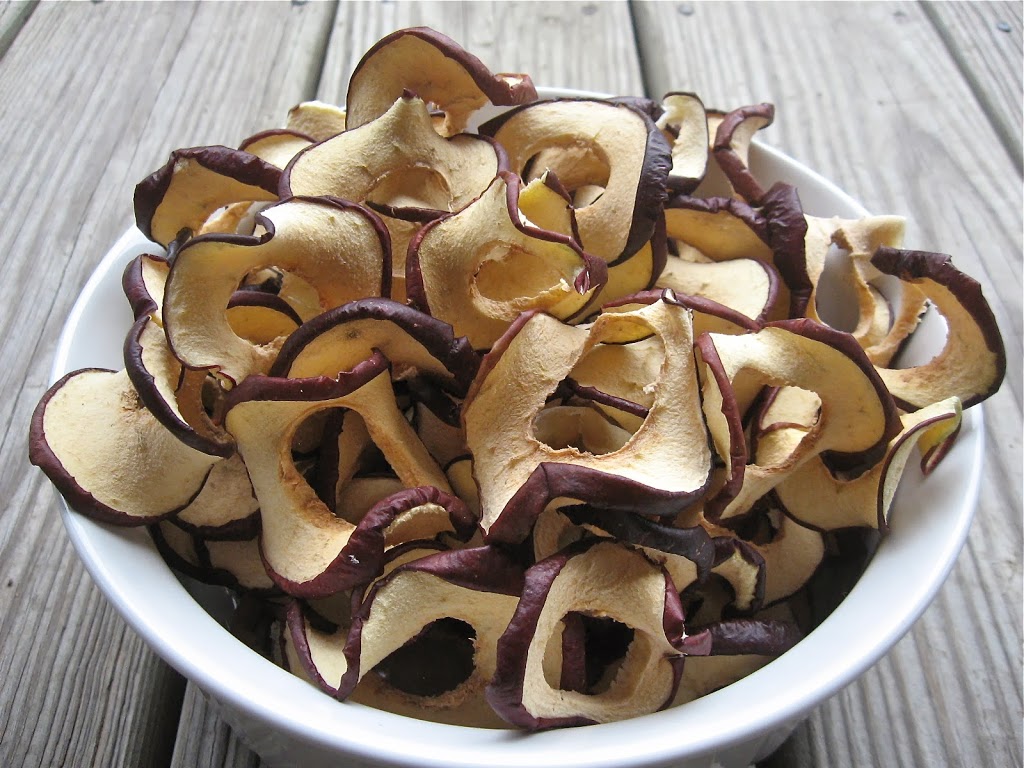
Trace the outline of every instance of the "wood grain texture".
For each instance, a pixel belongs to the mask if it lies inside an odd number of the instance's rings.
[[[220,714],[217,708],[194,683],[189,682],[186,689],[178,727],[177,737],[171,762],[171,768],[203,768],[215,766],[219,768],[258,768],[261,764],[259,756],[244,745]]]
[[[0,6],[0,59],[4,55],[38,3],[38,0],[5,0]]]
[[[1022,163],[1022,95],[1024,91],[1024,5],[1018,2],[926,2],[923,7],[974,93],[1010,155],[1015,159],[1019,171]]]
[[[57,334],[84,281],[110,245],[132,220],[131,195],[136,182],[164,162],[171,148],[215,141],[235,142],[259,128],[282,121],[289,105],[311,95],[334,6],[274,4],[101,4],[39,4],[0,61],[0,99],[4,105],[4,156],[18,161],[5,164],[0,236],[5,278],[0,287],[0,328],[8,340],[0,349],[0,417],[5,425],[0,450],[0,492],[5,502],[0,525],[0,766],[157,766],[169,764],[184,687],[182,679],[158,660],[106,603],[81,566],[61,526],[52,487],[27,461],[27,427],[30,414],[45,389]],[[210,30],[233,30],[210,46]]]
[[[529,73],[536,84],[626,94],[642,91],[639,61],[634,42],[629,8],[625,2],[430,2],[343,3],[339,6],[318,91],[319,98],[338,103],[344,101],[350,74],[366,50],[382,36],[401,28],[428,25],[457,41],[480,59],[493,71]]]
[[[1009,360],[1004,388],[984,406],[990,446],[976,520],[967,545],[948,583],[917,626],[885,659],[858,682],[818,710],[770,764],[779,766],[946,765],[1021,765],[1019,734],[1022,708],[1020,684],[1021,652],[1021,177],[972,88],[921,5],[899,3],[838,4],[638,3],[633,4],[647,87],[655,96],[671,89],[696,90],[710,104],[729,108],[763,100],[777,104],[776,123],[764,132],[764,139],[835,181],[873,211],[908,216],[907,246],[951,253],[958,267],[981,281],[1006,340]]]

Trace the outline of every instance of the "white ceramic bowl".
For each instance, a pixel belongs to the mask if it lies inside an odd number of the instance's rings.
[[[885,654],[921,614],[944,580],[964,542],[977,499],[984,440],[980,408],[967,412],[960,437],[942,465],[924,482],[913,460],[903,478],[892,510],[892,528],[851,594],[828,618],[793,650],[741,681],[684,706],[623,722],[533,734],[454,727],[410,719],[350,703],[339,703],[259,656],[229,634],[167,568],[144,530],[119,529],[91,521],[63,507],[63,520],[76,549],[106,597],[159,655],[218,702],[228,722],[270,765],[315,768],[319,766],[528,766],[538,768],[670,766],[674,768],[745,767],[771,753],[811,709],[847,685]],[[89,366],[122,367],[121,344],[132,318],[119,284],[122,267],[133,257],[152,248],[134,227],[114,245],[86,284],[63,330],[52,372],[53,380],[71,370]],[[794,183],[809,214],[858,217],[866,211],[830,182],[766,146],[754,144],[750,161],[759,179]],[[942,342],[942,322],[926,325],[919,333],[930,346]],[[548,90],[545,95],[576,95],[580,93]]]

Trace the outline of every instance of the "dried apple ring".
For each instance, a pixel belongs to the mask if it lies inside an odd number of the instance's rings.
[[[463,419],[481,495],[483,528],[492,540],[521,541],[548,502],[562,495],[606,507],[662,515],[675,513],[702,495],[709,480],[711,464],[693,364],[690,314],[686,308],[664,300],[633,311],[600,315],[590,326],[574,327],[540,313],[524,313],[487,355],[463,407]],[[653,335],[661,340],[664,362],[653,385],[654,397],[646,420],[620,450],[597,456],[570,447],[557,449],[539,443],[533,434],[533,418],[583,355],[600,343],[630,343]]]
[[[238,540],[254,538],[259,530],[259,509],[246,468],[239,455],[235,454],[213,465],[199,493],[190,504],[176,514],[174,520],[176,525],[205,539],[216,540]]]
[[[497,670],[486,696],[494,710],[509,723],[531,730],[620,720],[660,710],[672,700],[678,682],[679,664],[686,654],[706,654],[710,647],[708,634],[690,636],[685,633],[678,595],[665,571],[634,550],[614,542],[598,541],[578,544],[529,568],[518,607],[497,645]],[[546,650],[563,617],[573,612],[609,617],[632,628],[635,634],[618,671],[606,691],[591,694],[553,688],[541,669]]]
[[[853,337],[809,320],[776,322],[756,333],[740,336],[707,334],[698,339],[704,412],[717,452],[725,464],[725,484],[704,508],[712,520],[731,517],[748,511],[754,502],[799,464],[824,451],[866,458],[885,444],[900,430],[894,402]],[[747,443],[743,431],[743,418],[762,386],[795,386],[817,393],[822,402],[820,417],[811,429],[794,437],[791,452],[781,449],[774,452],[769,467],[747,466]],[[774,440],[781,439],[781,429],[769,433]]]
[[[169,565],[184,574],[204,583],[228,587],[244,592],[277,596],[281,594],[263,568],[255,533],[246,539],[234,540],[213,540],[178,526],[175,521],[168,519],[149,527],[150,533],[157,548]]]
[[[913,284],[932,302],[945,319],[947,326],[947,338],[941,351],[930,361],[922,365],[905,369],[878,368],[879,374],[900,406],[908,410],[914,410],[953,396],[958,397],[966,408],[983,401],[997,391],[1005,374],[1006,351],[992,311],[984,297],[979,283],[957,269],[948,255],[921,251],[899,250],[882,246],[877,250],[870,263],[879,270]]]
[[[712,151],[716,162],[729,182],[735,193],[752,204],[759,205],[765,196],[765,191],[751,173],[748,166],[749,147],[756,132],[772,124],[774,117],[774,105],[766,103],[741,107],[728,113],[717,123]]]
[[[166,246],[178,237],[182,229],[196,232],[213,212],[222,206],[241,201],[270,201],[278,199],[277,193],[282,170],[250,153],[221,146],[206,146],[175,150],[166,164],[141,182],[135,189],[134,203],[137,226],[148,238]]]
[[[136,320],[144,314],[149,315],[155,323],[162,325],[162,306],[164,289],[170,265],[165,257],[153,254],[142,254],[131,261],[126,267],[122,276],[122,288],[129,302]]]
[[[137,525],[153,523],[186,507],[200,491],[212,466],[221,459],[185,445],[146,409],[126,373],[97,369],[85,369],[66,374],[43,395],[32,416],[29,439],[29,460],[45,472],[71,508],[91,518],[118,525]]]
[[[285,592],[299,596],[317,596],[350,587],[379,564],[363,551],[365,546],[356,535],[357,526],[333,514],[296,469],[291,453],[293,431],[311,414],[331,408],[346,407],[361,413],[367,430],[406,487],[433,486],[434,499],[423,502],[449,509],[462,503],[447,495],[448,482],[396,405],[387,361],[379,353],[338,378],[286,379],[267,377],[251,377],[230,393],[224,424],[236,438],[240,455],[247,464],[262,514],[262,547],[268,570]]]
[[[819,458],[806,462],[774,488],[776,497],[787,513],[806,526],[827,530],[864,526],[887,530],[888,514],[897,485],[913,449],[924,441],[923,466],[930,466],[933,458],[942,454],[947,443],[955,438],[960,425],[962,412],[959,400],[954,397],[924,407],[912,413],[901,416],[903,429],[890,443],[883,460],[855,478],[845,479],[834,475]]]
[[[286,129],[309,136],[315,141],[322,141],[340,133],[346,129],[346,111],[339,106],[316,100],[299,103],[290,109],[287,116]]]
[[[426,27],[415,27],[397,31],[381,39],[366,52],[351,74],[346,100],[348,129],[353,129],[370,122],[385,112],[404,91],[411,91],[444,112],[443,135],[450,136],[464,131],[471,114],[488,103],[499,105],[515,105],[534,101],[538,95],[528,74],[492,73],[480,60],[447,36]]]
[[[292,129],[271,129],[252,135],[240,144],[239,149],[255,155],[271,165],[283,170],[295,155],[317,141],[312,137]]]
[[[561,100],[530,104],[512,109],[481,127],[481,132],[494,137],[507,151],[511,169],[521,175],[534,156],[546,149],[583,146],[591,147],[607,169],[607,179],[596,180],[605,190],[595,202],[576,210],[581,245],[585,251],[611,263],[627,259],[650,241],[666,197],[666,183],[672,164],[671,151],[667,142],[649,116],[627,104],[596,100]]]
[[[232,295],[246,274],[262,267],[275,266],[303,277],[317,290],[323,311],[361,297],[387,294],[390,251],[387,233],[377,216],[359,205],[329,198],[292,198],[263,211],[257,219],[268,231],[260,236],[209,235],[195,238],[178,252],[165,285],[164,324],[173,353],[189,368],[209,368],[218,376],[234,384],[251,374],[268,371],[278,351],[275,345],[256,345],[234,334],[225,313]]]
[[[407,262],[406,287],[412,303],[433,316],[451,324],[456,334],[466,336],[475,349],[489,349],[522,311],[541,309],[566,319],[585,307],[606,278],[604,263],[585,254],[572,239],[554,232],[536,229],[521,222],[518,205],[520,181],[513,173],[500,172],[481,197],[456,214],[425,225],[410,245]]]

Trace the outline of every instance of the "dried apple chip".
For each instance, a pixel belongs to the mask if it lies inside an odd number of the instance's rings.
[[[139,525],[155,522],[187,506],[198,494],[218,457],[190,448],[167,430],[144,406],[126,373],[87,368],[66,375],[47,390],[32,416],[29,439],[29,459],[47,474],[72,509],[92,518],[118,525]]]
[[[407,261],[406,288],[413,303],[431,315],[451,324],[456,334],[466,336],[475,349],[489,349],[522,311],[540,309],[566,319],[585,307],[607,277],[604,263],[585,254],[569,237],[523,224],[519,215],[518,200],[520,180],[513,174],[501,171],[482,196],[455,215],[438,220],[424,227],[411,243]]]
[[[368,547],[363,538],[373,531],[358,535],[370,513],[357,526],[333,514],[297,469],[291,455],[292,436],[297,426],[313,413],[342,406],[360,412],[369,433],[406,487],[432,486],[424,503],[448,509],[464,509],[461,502],[449,496],[447,480],[421,443],[395,403],[389,368],[380,353],[333,380],[325,377],[298,379],[251,377],[230,393],[224,424],[236,438],[239,451],[248,469],[261,510],[262,524],[261,543],[268,571],[285,592],[299,596],[316,596],[347,588],[377,569],[383,548]]]
[[[683,92],[671,92],[664,96],[661,103],[662,114],[656,118],[656,124],[670,139],[672,159],[672,166],[667,182],[670,191],[689,194],[699,185],[706,172],[709,159],[710,140],[707,117],[703,102],[696,94]]]
[[[708,634],[686,635],[678,594],[664,570],[648,561],[641,553],[617,543],[601,541],[579,544],[528,568],[519,605],[497,645],[497,672],[487,690],[487,699],[498,714],[513,725],[535,729],[616,721],[656,711],[670,703],[678,683],[679,664],[686,654],[706,654],[711,643]],[[563,617],[572,612],[609,617],[632,628],[635,633],[616,675],[606,690],[591,694],[553,688],[541,670],[550,637],[556,632]]]
[[[271,129],[252,135],[239,145],[239,149],[255,155],[266,162],[280,169],[284,169],[295,155],[317,141],[313,137],[292,129]]]
[[[894,402],[861,349],[850,336],[809,320],[775,322],[757,333],[740,336],[706,334],[698,340],[704,411],[717,453],[725,464],[726,483],[704,509],[711,519],[727,518],[747,512],[754,502],[800,464],[823,452],[868,457],[889,441],[900,429]],[[747,464],[747,443],[743,431],[743,418],[762,386],[793,386],[815,392],[822,401],[820,417],[811,429],[795,435],[777,430],[769,433],[774,445],[771,454],[762,446],[764,465]]]
[[[264,267],[275,266],[303,277],[317,290],[323,311],[365,296],[386,295],[390,273],[388,236],[378,217],[359,205],[329,198],[291,198],[263,211],[258,218],[266,233],[258,236],[209,235],[195,238],[179,251],[166,282],[164,304],[164,324],[173,353],[189,368],[207,368],[234,384],[251,374],[268,371],[278,351],[276,345],[256,345],[236,335],[227,318],[227,306],[237,286],[248,273]]]
[[[537,154],[546,149],[587,146],[607,164],[607,178],[595,179],[605,190],[598,199],[576,211],[581,245],[585,251],[611,263],[631,257],[651,239],[666,197],[666,183],[672,163],[670,147],[655,124],[646,114],[626,104],[595,100],[562,100],[536,103],[512,109],[481,127],[481,132],[494,137],[507,152],[511,169],[521,175]],[[557,166],[553,169],[564,179]]]
[[[471,449],[482,501],[482,526],[492,540],[521,541],[549,501],[561,496],[596,503],[606,507],[660,515],[675,513],[703,494],[710,475],[711,461],[695,377],[689,310],[666,300],[631,311],[600,315],[590,326],[573,327],[541,313],[524,313],[487,355],[462,409],[468,444]],[[556,449],[539,442],[533,434],[533,419],[544,407],[548,397],[586,353],[600,343],[629,343],[654,335],[661,340],[664,362],[653,385],[654,397],[647,418],[621,449],[599,456],[570,447]]]
[[[213,212],[224,205],[241,201],[276,200],[282,170],[250,153],[221,146],[207,146],[175,150],[166,164],[136,186],[134,201],[137,226],[148,238],[166,246],[178,237],[182,229],[196,232]]]
[[[863,526],[886,530],[889,510],[900,478],[914,448],[924,441],[923,464],[929,467],[931,459],[942,454],[944,445],[955,437],[960,425],[962,411],[959,400],[954,397],[924,407],[912,413],[901,416],[902,430],[890,443],[883,459],[868,470],[853,478],[843,478],[832,473],[820,458],[808,462],[792,473],[775,488],[776,497],[787,513],[806,526],[827,530]]]
[[[309,136],[315,141],[322,141],[340,133],[346,129],[346,111],[338,106],[316,100],[299,103],[290,109],[287,116],[286,129]]]
[[[477,58],[448,37],[427,27],[416,27],[397,31],[384,37],[368,50],[352,72],[347,95],[347,124],[350,130],[370,122],[385,112],[404,91],[412,92],[444,113],[443,134],[449,136],[462,132],[473,112],[488,103],[499,105],[517,105],[535,100],[538,95],[528,74],[494,74]]]
[[[998,389],[1005,374],[1006,351],[993,314],[977,282],[957,269],[948,255],[921,251],[899,250],[882,246],[877,250],[870,263],[879,270],[915,285],[934,305],[946,320],[947,336],[943,349],[930,361],[922,365],[904,369],[878,368],[879,374],[902,408],[913,410],[955,395],[967,408],[988,398]]]

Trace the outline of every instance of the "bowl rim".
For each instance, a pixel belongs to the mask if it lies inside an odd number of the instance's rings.
[[[215,698],[247,716],[271,724],[293,738],[351,757],[397,765],[437,766],[513,765],[583,767],[650,765],[713,752],[795,722],[872,666],[907,632],[934,597],[952,567],[966,539],[978,497],[985,439],[981,407],[965,412],[961,437],[947,458],[947,463],[959,462],[959,503],[948,517],[952,527],[942,536],[934,536],[938,548],[915,566],[924,578],[889,589],[901,610],[883,613],[880,621],[871,624],[860,594],[875,588],[873,574],[904,553],[920,550],[898,518],[859,582],[837,609],[794,650],[731,686],[680,707],[621,722],[528,734],[429,723],[353,704],[341,705],[247,648],[216,623],[166,568],[167,601],[141,602],[103,556],[113,548],[149,548],[146,557],[158,557],[145,531],[129,531],[93,521],[69,510],[61,498],[61,516],[73,545],[99,587],[126,621],[168,663]],[[102,285],[114,279],[130,251],[149,243],[134,226],[121,236],[89,277],[62,330],[51,371],[51,382],[66,373],[84,314]],[[777,150],[755,140],[751,149],[751,162],[768,161],[782,169],[784,176],[804,178],[844,204],[857,216],[868,212],[835,184]],[[211,647],[198,654],[189,644],[182,621],[211,636]],[[324,706],[310,699],[311,709],[279,709],[281,694],[304,698],[307,691],[323,700]],[[538,88],[542,97],[602,97],[594,92]],[[849,650],[837,666],[831,652],[840,640]],[[723,698],[738,699],[732,717],[723,717]],[[270,674],[273,685],[261,686],[246,675]],[[806,670],[798,662],[809,654],[823,662]],[[771,690],[770,707],[753,695],[759,689]],[[351,708],[325,728],[339,705]],[[864,626],[864,632],[851,637],[847,623]],[[942,466],[927,480],[930,484],[943,474]],[[936,488],[933,497],[950,490]],[[737,698],[748,691],[746,702]]]

